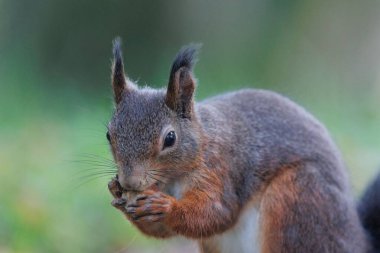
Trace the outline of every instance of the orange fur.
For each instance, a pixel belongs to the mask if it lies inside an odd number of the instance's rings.
[[[286,216],[290,206],[297,201],[299,190],[294,183],[296,176],[297,170],[293,168],[285,168],[278,176],[273,179],[262,195],[262,199],[260,211],[262,213],[261,224],[261,243],[262,253],[282,252],[280,247],[283,240],[282,227],[287,223]]]

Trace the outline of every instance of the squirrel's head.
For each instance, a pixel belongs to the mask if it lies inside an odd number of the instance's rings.
[[[115,110],[108,127],[107,135],[115,161],[118,167],[118,176],[120,184],[124,189],[139,191],[155,186],[161,187],[180,177],[184,176],[199,165],[201,146],[201,133],[194,109],[194,92],[196,84],[192,71],[198,47],[191,46],[183,48],[177,55],[172,65],[167,88],[159,90],[148,88],[139,88],[125,76],[121,50],[120,39],[115,39],[113,48],[114,58],[112,72],[112,82],[115,104]]]

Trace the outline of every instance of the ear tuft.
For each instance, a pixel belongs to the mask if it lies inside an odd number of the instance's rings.
[[[194,101],[193,96],[196,84],[196,82],[193,76],[192,69],[197,59],[196,57],[200,47],[200,44],[193,44],[182,48],[176,56],[171,68],[165,101],[166,105],[171,109],[177,113],[180,117],[187,118],[192,118]]]
[[[201,47],[201,44],[189,44],[189,45],[182,47],[178,53],[177,54],[171,68],[170,76],[170,80],[173,80],[175,73],[181,68],[186,68],[189,70],[187,71],[192,71],[193,67],[197,61],[197,56]]]
[[[122,58],[121,43],[121,39],[120,37],[116,37],[113,41],[113,53],[115,61],[118,61],[120,63],[122,62]]]
[[[113,58],[112,79],[112,84],[114,93],[114,97],[117,105],[121,100],[123,92],[127,87],[126,78],[124,72],[124,67],[121,48],[121,41],[120,37],[118,37],[114,39],[113,44],[113,52],[114,60]]]

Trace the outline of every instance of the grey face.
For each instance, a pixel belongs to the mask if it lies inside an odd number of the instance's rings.
[[[118,106],[109,125],[109,133],[113,154],[119,168],[119,178],[126,188],[142,188],[151,183],[147,176],[147,172],[149,175],[149,170],[160,169],[155,167],[159,167],[159,162],[162,155],[165,128],[173,125],[173,114],[166,106],[164,100],[164,93],[152,90],[137,90],[126,95]]]
[[[114,55],[112,74],[112,83],[116,110],[109,125],[107,137],[110,141],[112,152],[118,167],[119,182],[124,188],[139,191],[159,182],[164,185],[176,177],[197,166],[197,156],[199,148],[199,137],[194,129],[198,127],[197,123],[193,115],[193,95],[195,87],[195,80],[192,74],[192,68],[195,61],[196,47],[185,47],[177,55],[172,65],[167,91],[148,89],[150,88],[139,89],[125,77],[123,60],[122,60],[120,39],[115,39],[113,51]],[[181,168],[175,168],[180,164]]]

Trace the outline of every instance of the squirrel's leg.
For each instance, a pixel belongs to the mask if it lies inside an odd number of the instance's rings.
[[[127,212],[126,206],[128,205],[132,206],[136,205],[136,200],[128,200],[122,197],[122,189],[117,179],[114,178],[109,182],[108,187],[111,193],[115,199],[112,201],[112,205],[124,213],[129,221],[130,221],[141,231],[146,235],[160,238],[164,238],[169,237],[175,234],[161,222],[152,222],[155,220],[142,220],[140,219],[136,220],[129,214]]]
[[[140,220],[149,222],[156,221],[162,222],[174,232],[184,236],[198,239],[211,236],[224,231],[233,225],[236,219],[238,207],[234,207],[231,203],[237,202],[231,200],[228,207],[226,203],[222,201],[222,190],[213,188],[213,192],[209,187],[207,192],[197,189],[190,189],[179,201],[172,197],[161,192],[145,191],[138,197],[137,206],[127,206],[127,213],[135,220]]]
[[[325,252],[362,252],[364,240],[357,237],[358,233],[355,223],[357,219],[353,208],[345,195],[345,188],[332,178],[328,180],[321,174],[321,170],[311,165],[307,164],[305,165],[300,165],[296,168],[286,168],[270,182],[263,194],[260,209],[261,218],[260,231],[261,252],[265,253],[298,252],[320,253]]]

